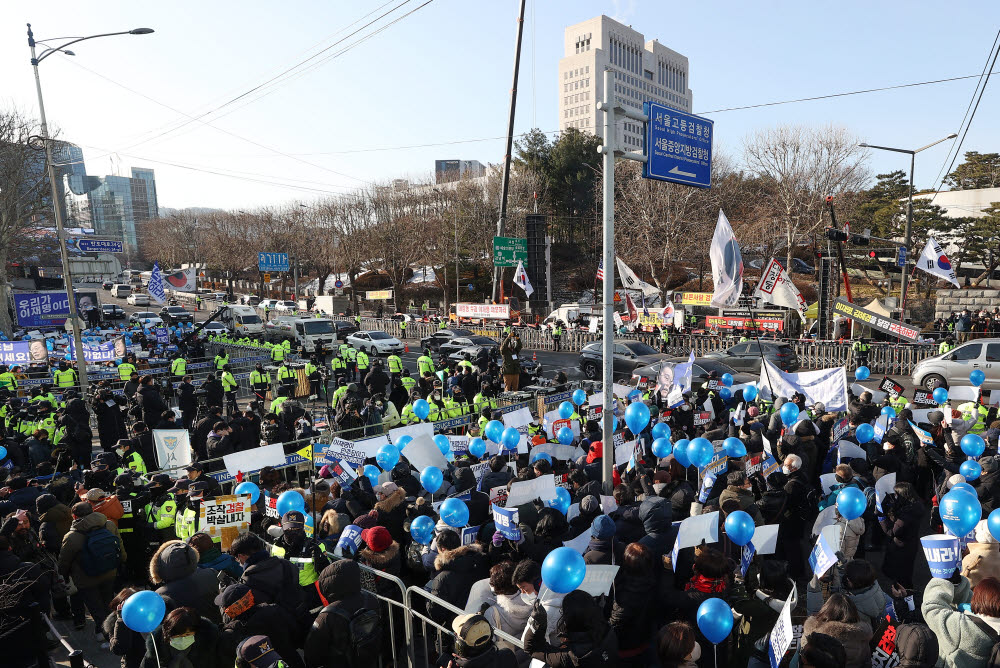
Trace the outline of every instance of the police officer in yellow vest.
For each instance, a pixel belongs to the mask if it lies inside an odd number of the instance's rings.
[[[425,349],[423,354],[417,360],[419,377],[423,377],[426,372],[434,373],[435,371],[433,360],[430,355],[430,349]]]
[[[852,349],[854,356],[855,365],[860,366],[868,365],[868,357],[871,346],[866,338],[862,338],[852,344]]]
[[[77,384],[77,373],[75,369],[69,367],[65,360],[59,363],[58,369],[53,372],[53,381],[57,387],[63,388],[72,387]]]
[[[221,381],[226,402],[227,410],[227,416],[232,417],[237,411],[237,395],[238,383],[228,364],[224,364],[221,374]]]
[[[412,378],[408,369],[404,369],[401,376],[400,375],[400,380],[408,396],[412,392],[417,383],[416,379]]]
[[[358,379],[362,382],[367,373],[370,365],[370,360],[368,354],[362,350],[356,352],[355,362],[358,373]]]
[[[133,447],[133,442],[129,439],[119,439],[116,445],[116,451],[122,463],[122,468],[118,470],[123,473],[127,468],[144,476],[148,472],[147,467],[142,457]]]
[[[283,345],[276,345],[271,348],[271,357],[272,361],[276,363],[280,363],[284,361],[287,352]]]
[[[962,413],[962,420],[968,423],[975,419],[975,421],[969,429],[968,433],[981,434],[986,430],[986,421],[989,411],[989,407],[976,402],[969,401],[961,404],[956,408]]]
[[[117,367],[120,380],[124,382],[129,382],[137,373],[137,367],[132,363],[131,358],[127,358]]]
[[[353,381],[357,379],[357,357],[358,351],[352,347],[348,346],[346,350],[346,368],[347,370],[346,374],[349,380]]]
[[[406,338],[406,334],[407,324],[405,320],[404,320],[400,322],[400,339],[404,339]]]
[[[148,519],[155,536],[160,542],[177,538],[174,529],[176,510],[176,504],[175,495],[168,490],[172,482],[168,474],[163,473],[152,476],[146,490],[150,492],[150,501]],[[184,482],[190,483],[185,477]]]
[[[315,539],[307,536],[305,518],[301,511],[288,511],[282,516],[281,523],[282,534],[270,547],[270,554],[274,556],[287,559],[298,570],[299,584],[303,587],[311,587],[317,580],[320,572],[329,564],[329,560]]]
[[[170,369],[171,373],[175,380],[181,380],[186,373],[187,360],[182,355],[178,354],[178,356],[172,361]]]
[[[0,365],[0,389],[5,389],[12,392],[17,390],[19,385],[16,377],[14,373],[10,371],[7,365]]]
[[[563,328],[561,320],[557,320],[552,329],[553,349],[555,351],[560,351],[560,346],[561,340],[563,333]]]
[[[265,371],[262,364],[258,362],[250,375],[250,384],[255,394],[255,399],[260,402],[263,402],[270,387],[271,379],[269,372]]]
[[[393,353],[387,357],[387,365],[391,376],[391,380],[394,380],[399,377],[403,370],[403,365],[401,357]]]
[[[229,362],[229,357],[228,353],[224,348],[214,357],[215,370],[222,370]]]
[[[288,396],[292,396],[294,388],[297,384],[298,381],[296,371],[283,362],[279,366],[277,372],[277,379],[279,386],[288,388],[289,392]]]
[[[57,426],[51,402],[44,400],[37,403],[36,417],[34,422],[35,428],[45,430],[48,434],[51,440],[55,434]]]
[[[940,342],[938,349],[938,354],[941,355],[945,354],[949,352],[956,347],[951,336],[949,336]]]
[[[305,374],[310,383],[310,399],[318,398],[321,390],[322,377],[319,368],[317,356],[312,356],[305,366]]]
[[[330,363],[335,385],[339,384],[340,380],[345,378],[346,372],[346,362],[338,355],[333,355]]]
[[[186,541],[198,531],[198,514],[202,500],[209,487],[209,483],[204,481],[198,481],[189,483],[187,499],[182,509],[178,502],[178,512],[175,518],[175,531],[179,540]],[[221,534],[215,538],[213,542],[221,542]]]

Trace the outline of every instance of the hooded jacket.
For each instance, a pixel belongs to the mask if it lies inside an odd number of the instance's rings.
[[[304,645],[305,661],[310,668],[340,668],[349,664],[345,648],[350,647],[350,634],[348,622],[335,609],[343,610],[350,618],[360,609],[378,610],[378,601],[371,593],[361,589],[361,570],[357,563],[351,560],[341,560],[331,564],[322,571],[315,585],[322,597],[324,608],[320,611],[308,632]]]
[[[595,645],[591,640],[589,634],[581,632],[572,632],[558,638],[558,646],[553,642],[551,636],[543,636],[540,631],[551,626],[547,609],[541,605],[533,614],[526,626],[524,637],[524,648],[532,657],[553,668],[603,668],[616,665],[619,647],[617,637],[614,630],[608,627],[607,632],[600,643]]]
[[[78,588],[89,588],[115,579],[118,569],[112,569],[98,576],[89,576],[83,570],[79,562],[78,556],[85,546],[87,539],[86,534],[95,529],[105,528],[118,538],[123,562],[126,558],[126,552],[119,535],[117,527],[102,514],[98,512],[94,512],[89,515],[74,520],[69,531],[64,535],[59,553],[58,568],[60,574],[65,578],[71,577]]]
[[[173,648],[159,630],[148,634],[146,640],[146,653],[140,668],[204,668],[229,668],[232,657],[226,657],[227,663],[222,663],[218,650],[220,634],[217,624],[202,617],[195,631],[195,641],[191,647],[182,651]]]
[[[484,615],[492,627],[515,637],[521,637],[532,609],[531,605],[526,603],[519,594],[507,595],[501,594],[496,596],[495,602],[485,611]],[[498,639],[497,643],[498,647],[512,649],[516,649],[505,641]]]
[[[871,651],[869,645],[873,633],[872,628],[867,622],[847,623],[835,621],[820,622],[814,617],[810,616],[805,621],[803,632],[803,638],[812,633],[822,633],[830,636],[842,643],[847,657],[845,668],[861,668],[870,666],[871,658]]]
[[[149,572],[151,581],[160,587],[155,591],[162,596],[169,610],[185,606],[194,608],[203,616],[217,622],[221,620],[220,610],[214,605],[214,599],[218,592],[218,585],[215,573],[211,570],[198,568],[199,557],[195,548],[176,540],[167,542],[160,546],[150,561]]]
[[[46,550],[53,554],[58,554],[63,538],[70,529],[72,522],[72,514],[69,507],[61,503],[52,494],[45,494],[36,499],[36,508],[40,518],[39,537]]]
[[[217,571],[224,571],[236,580],[242,576],[243,570],[242,566],[228,553],[222,553],[220,549],[214,546],[205,552],[199,554],[199,558],[198,567],[202,569],[211,569]]]
[[[459,608],[464,607],[473,584],[488,575],[485,558],[479,544],[470,544],[439,553],[434,562],[436,573],[424,588],[430,593]],[[428,605],[430,617],[441,623],[448,620],[451,615],[450,611],[439,607]]]
[[[934,668],[939,657],[939,646],[938,641],[931,629],[925,624],[905,624],[897,627],[896,644],[896,651],[901,661],[896,668]]]
[[[268,555],[265,551],[261,550],[250,557],[246,562],[241,581],[252,589],[256,603],[276,603],[289,613],[299,615],[304,605],[304,595],[299,583],[298,571],[288,560]]]
[[[614,600],[609,622],[617,637],[620,651],[638,650],[648,645],[654,637],[654,623],[652,613],[655,597],[650,594],[656,591],[657,584],[652,576],[628,575],[619,573],[614,586]]]
[[[675,536],[672,526],[672,511],[670,503],[661,497],[654,497],[643,501],[639,510],[639,516],[646,534],[638,542],[653,551],[654,563],[659,564],[664,554],[669,553],[673,546]]]
[[[756,527],[764,524],[764,520],[759,508],[756,504],[754,495],[750,490],[735,486],[728,485],[719,498],[720,508],[727,500],[736,500],[740,505],[740,509],[748,513],[753,518]]]
[[[940,668],[973,668],[985,665],[990,656],[996,635],[991,635],[982,625],[989,622],[978,616],[956,610],[957,606],[971,601],[971,587],[968,579],[962,577],[958,586],[947,580],[936,578],[931,579],[925,590],[921,611],[928,626],[937,639],[939,647],[939,657],[936,665]],[[995,629],[1000,620],[993,619],[990,625]]]
[[[386,528],[394,540],[401,546],[409,542],[410,536],[403,528],[406,509],[406,493],[404,489],[400,488],[394,492],[376,503],[375,508],[378,513],[377,524]]]

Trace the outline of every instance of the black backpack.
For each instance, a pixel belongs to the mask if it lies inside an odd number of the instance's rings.
[[[378,610],[362,607],[351,614],[336,604],[330,604],[323,611],[338,615],[347,623],[350,637],[350,643],[348,649],[345,653],[348,658],[347,665],[351,668],[369,667],[377,665],[381,650],[383,635],[383,629]]]
[[[84,573],[89,576],[95,577],[117,568],[121,560],[121,552],[118,538],[110,531],[103,527],[89,530],[85,535],[85,543],[79,555],[79,563]]]

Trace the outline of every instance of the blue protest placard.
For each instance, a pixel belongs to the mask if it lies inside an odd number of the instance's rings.
[[[809,557],[809,563],[817,577],[821,577],[830,567],[836,563],[837,559],[835,551],[826,540],[825,536],[820,535],[812,552]]]
[[[521,532],[518,526],[519,520],[519,514],[517,508],[503,508],[493,503],[492,508],[493,518],[498,531],[508,539],[517,541],[521,539]]]
[[[471,527],[464,527],[461,531],[461,543],[463,546],[475,543],[481,526],[473,526]]]
[[[756,549],[751,540],[742,548],[740,568],[741,576],[745,577],[754,556]]]
[[[792,645],[794,638],[794,629],[791,620],[791,601],[796,592],[792,591],[780,612],[778,620],[770,634],[770,641],[768,645],[769,660],[771,668],[778,668],[785,654]]]
[[[922,537],[921,545],[933,578],[950,578],[961,561],[961,550],[959,538],[944,534],[936,534]]]
[[[169,344],[169,329],[161,327],[159,328],[155,328],[154,333],[155,331],[156,340],[158,344]]]
[[[98,344],[83,343],[83,353],[84,359],[88,362],[93,362],[114,361],[116,358],[124,356],[118,354],[115,341],[110,341]],[[77,358],[74,340],[70,339],[69,344],[69,350],[72,360]],[[125,351],[121,350],[122,354]]]
[[[29,364],[33,362],[44,362],[47,360],[48,352],[44,342],[40,340],[34,340],[32,341],[4,341],[0,342],[0,363],[9,366],[14,365]]]
[[[335,547],[334,554],[339,557],[344,556],[345,552],[351,555],[355,554],[361,546],[362,540],[361,535],[362,531],[361,527],[352,524],[345,527]]]

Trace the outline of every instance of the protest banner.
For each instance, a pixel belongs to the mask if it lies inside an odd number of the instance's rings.
[[[403,455],[417,471],[422,471],[429,466],[434,466],[445,472],[448,468],[448,462],[432,438],[426,435],[421,435],[416,437],[405,446]]]
[[[771,632],[768,647],[769,660],[771,668],[779,668],[782,660],[792,644],[794,632],[791,619],[792,600],[795,596],[794,588],[781,610],[778,620]]]
[[[505,506],[512,508],[532,501],[537,498],[544,502],[556,498],[556,493],[554,476],[550,474],[537,477],[532,480],[515,482],[511,485]]]
[[[548,439],[555,439],[560,429],[564,427],[569,427],[573,432],[576,439],[580,438],[580,423],[578,420],[561,418],[558,409],[547,412],[544,416],[543,421],[543,428]]]
[[[285,455],[282,444],[276,443],[234,453],[223,457],[224,466],[227,472],[234,477],[240,473],[244,473],[259,470],[267,466],[279,466],[285,463]]]
[[[489,499],[491,504],[496,504],[501,506],[505,506],[508,498],[508,491],[506,485],[503,485],[494,487],[489,490]]]
[[[359,476],[347,460],[340,460],[332,463],[330,469],[333,474],[334,478],[340,482],[342,488],[346,489],[350,488],[353,483]]]
[[[221,496],[203,499],[199,507],[198,530],[209,534],[213,541],[218,542],[222,550],[228,550],[235,539],[240,535],[248,532],[251,517],[250,506],[250,494]]]
[[[838,421],[834,426],[832,432],[832,441],[839,441],[850,429],[850,425],[849,418],[845,417]]]
[[[913,403],[926,406],[937,406],[937,402],[933,399],[931,390],[928,390],[919,388],[915,388],[913,394]],[[999,395],[1000,393],[995,393]]]
[[[189,432],[185,429],[153,429],[154,444],[156,449],[157,460],[160,469],[175,469],[189,465],[192,461]]]
[[[621,566],[617,565],[607,565],[587,564],[585,576],[578,589],[586,592],[594,597],[607,596],[618,572]]]
[[[900,384],[893,379],[885,375],[879,385],[879,389],[887,393],[894,399],[902,395],[905,389],[903,385]]]
[[[29,364],[36,362],[45,362],[48,357],[48,353],[45,342],[41,340],[32,340],[30,341],[0,341],[0,363],[9,366]]]
[[[747,477],[758,473],[766,480],[771,474],[779,470],[780,466],[770,453],[762,452],[751,456],[745,459],[744,467]]]
[[[822,577],[828,569],[836,563],[837,559],[834,548],[830,546],[826,539],[825,535],[821,534],[818,538],[816,544],[809,557],[809,562],[814,574],[818,577]]]
[[[324,449],[325,460],[327,464],[342,461],[347,461],[355,468],[360,466],[366,457],[366,453],[357,448],[354,441],[336,437]]]
[[[461,529],[461,545],[463,546],[475,543],[481,526],[468,526]]]
[[[949,579],[961,562],[961,550],[959,538],[944,534],[935,534],[926,536],[920,538],[922,548],[933,578]]]
[[[432,439],[434,435],[434,426],[429,423],[417,423],[401,427],[397,427],[389,430],[389,439],[393,444],[397,444],[400,438],[405,435],[409,435],[412,439],[416,440],[419,436],[426,436]]]
[[[742,577],[746,577],[746,575],[755,553],[755,548],[752,539],[743,547],[741,553],[740,572]]]
[[[454,453],[456,457],[468,453],[469,436],[460,436],[448,435],[447,437],[449,441],[451,452]]]
[[[334,550],[335,557],[345,557],[345,549],[348,556],[357,553],[362,543],[361,532],[362,534],[362,528],[356,525],[351,524],[344,528]]]
[[[492,507],[492,514],[496,528],[505,538],[515,541],[521,540],[521,532],[518,526],[519,518],[519,513],[516,507],[506,508],[494,504]]]

